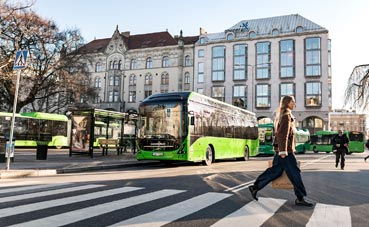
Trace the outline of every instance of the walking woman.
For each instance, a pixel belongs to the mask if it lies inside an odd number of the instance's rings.
[[[294,204],[301,206],[306,206],[311,207],[313,204],[304,200],[304,196],[306,196],[306,192],[300,173],[294,153],[295,149],[294,134],[294,122],[295,120],[291,112],[295,106],[295,101],[293,96],[285,96],[281,99],[274,123],[276,131],[277,142],[275,147],[276,151],[273,161],[273,165],[262,173],[256,180],[253,185],[249,187],[252,197],[256,200],[258,200],[257,196],[257,192],[266,186],[267,184],[281,176],[285,169],[287,175],[294,187],[294,191],[297,198]]]

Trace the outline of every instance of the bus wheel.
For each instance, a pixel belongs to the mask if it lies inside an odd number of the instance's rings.
[[[314,147],[313,150],[314,153],[318,153],[318,149],[317,151],[316,147]]]
[[[212,149],[211,146],[208,146],[206,150],[205,158],[204,163],[205,164],[208,166],[209,166],[213,163],[214,159],[214,155],[212,154],[214,154]]]
[[[245,146],[244,152],[244,156],[241,158],[237,158],[238,161],[248,161],[249,159],[249,150],[248,146]]]
[[[62,146],[56,146],[57,149],[62,149]]]

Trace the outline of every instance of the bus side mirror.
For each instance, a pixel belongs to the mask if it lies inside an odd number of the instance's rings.
[[[191,116],[190,119],[190,125],[195,125],[195,120],[194,116]]]

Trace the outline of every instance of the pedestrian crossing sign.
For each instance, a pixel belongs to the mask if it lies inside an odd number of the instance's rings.
[[[16,54],[14,63],[13,70],[24,69],[26,67],[28,51],[26,50],[20,50],[22,51],[17,51]]]

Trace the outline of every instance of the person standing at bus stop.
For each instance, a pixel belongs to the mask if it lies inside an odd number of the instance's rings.
[[[338,134],[333,138],[333,144],[335,147],[337,151],[336,154],[336,158],[335,167],[337,168],[339,163],[342,170],[344,170],[345,162],[345,154],[348,153],[348,145],[349,141],[346,135],[343,134],[342,130],[338,130]]]
[[[313,204],[304,200],[304,198],[307,194],[303,183],[298,165],[294,153],[295,149],[294,134],[294,116],[292,115],[292,111],[295,106],[295,101],[293,96],[285,96],[281,99],[279,107],[277,110],[276,117],[274,122],[277,140],[275,144],[276,153],[274,157],[272,166],[264,171],[249,188],[252,196],[255,200],[258,200],[257,196],[257,192],[263,188],[269,183],[282,175],[284,170],[294,187],[294,191],[297,198],[294,203],[299,206],[306,206],[311,207]]]

